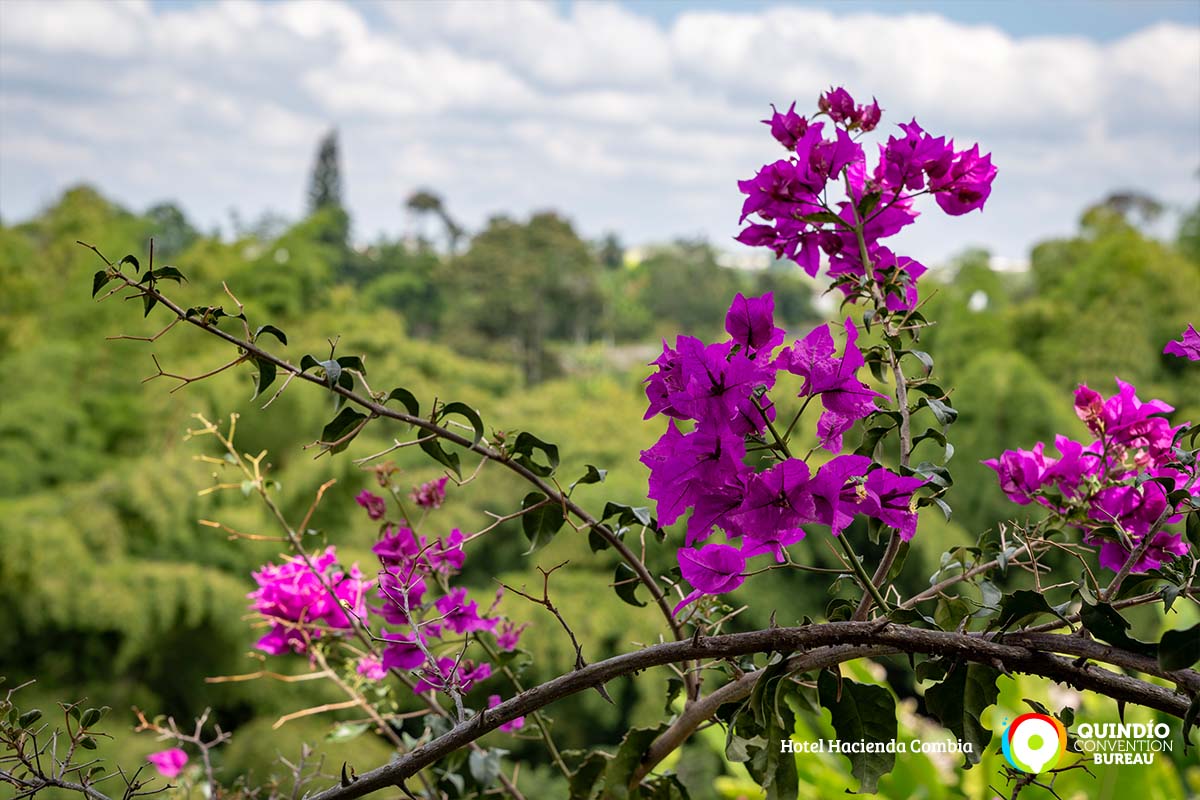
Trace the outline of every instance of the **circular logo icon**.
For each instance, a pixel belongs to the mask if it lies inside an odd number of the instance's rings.
[[[1066,730],[1060,721],[1050,716],[1036,713],[1028,713],[1017,717],[1007,726],[1002,736],[1002,753],[1013,768],[1028,773],[1037,774],[1054,768],[1066,750],[1067,740]]]

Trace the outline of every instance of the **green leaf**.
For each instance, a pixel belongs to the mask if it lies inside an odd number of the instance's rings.
[[[306,372],[310,369],[320,366],[320,361],[310,354],[305,354],[301,360],[301,371]]]
[[[80,721],[81,727],[85,728],[89,728],[95,725],[100,719],[102,715],[101,709],[95,708],[88,708],[83,714]]]
[[[546,503],[522,515],[521,519],[524,532],[531,543],[530,553],[549,543],[565,522],[561,503]],[[527,509],[542,503],[547,499],[546,495],[535,491],[527,494],[522,501],[522,509]]]
[[[1191,702],[1182,722],[1181,736],[1184,742],[1184,754],[1186,754],[1191,745],[1190,734],[1191,728],[1197,725],[1197,720],[1200,719],[1200,693],[1197,693]]]
[[[831,224],[839,226],[843,226],[847,223],[834,213],[826,211],[823,211],[805,215],[800,218],[804,221],[817,224]]]
[[[1152,657],[1157,657],[1157,645],[1140,641],[1132,638],[1126,632],[1131,624],[1111,606],[1105,603],[1089,604],[1085,602],[1081,605],[1080,614],[1081,623],[1094,637],[1110,644],[1133,652]]]
[[[1159,665],[1165,670],[1176,670],[1187,669],[1200,661],[1200,623],[1185,630],[1171,630],[1164,633],[1160,642],[1158,656]]]
[[[629,565],[622,561],[617,563],[614,575],[614,587],[617,594],[622,600],[631,605],[642,607],[646,606],[646,602],[638,600],[636,596],[636,590],[641,584],[640,578]]]
[[[256,342],[262,335],[267,334],[274,336],[281,344],[287,346],[287,338],[283,331],[273,325],[268,324],[258,327],[253,338]]]
[[[857,207],[858,215],[860,220],[865,220],[876,207],[880,201],[882,195],[881,192],[870,192],[861,199]]]
[[[265,359],[254,359],[259,371],[256,391],[254,397],[260,396],[274,381],[276,377],[276,368],[274,363]]]
[[[602,751],[591,751],[584,760],[570,775],[568,782],[570,800],[592,800],[598,788],[596,783],[603,773],[612,756]]]
[[[165,266],[148,274],[153,275],[153,279],[162,279],[173,280],[179,283],[186,281],[185,277],[179,269],[173,266]]]
[[[149,316],[147,315],[158,302],[156,298],[148,293],[143,295],[144,307],[144,318]]]
[[[336,441],[346,436],[357,427],[366,419],[366,415],[349,408],[343,408],[322,430],[321,441],[327,443]],[[335,454],[344,450],[348,447],[353,437],[344,441],[329,449]]]
[[[644,755],[653,741],[666,729],[668,723],[664,722],[653,728],[634,728],[629,730],[619,747],[617,753],[608,763],[604,772],[605,786],[605,800],[624,800],[630,797],[628,786],[634,772],[641,762]]]
[[[94,298],[102,288],[106,285],[113,279],[106,270],[100,270],[94,274],[92,296]]]
[[[338,725],[325,736],[326,741],[332,743],[344,743],[354,740],[367,731],[369,727],[369,723],[355,723],[345,722]]]
[[[18,722],[19,727],[28,728],[39,720],[42,716],[42,711],[38,709],[34,709],[20,715]]]
[[[856,742],[860,741],[885,743],[897,737],[895,702],[890,691],[882,687],[856,683],[847,679],[841,680],[841,694],[838,698],[838,680],[827,670],[823,670],[818,679],[818,689],[821,705],[830,710],[838,740]],[[892,770],[895,763],[895,753],[849,753],[852,775],[860,781],[859,793],[876,793],[879,778]]]
[[[518,436],[511,451],[515,461],[528,469],[536,475],[543,477],[551,476],[559,464],[559,454],[557,446],[543,441],[531,434],[523,431]],[[541,465],[534,460],[533,455],[535,450],[540,452],[544,455],[546,463]]]
[[[451,415],[459,415],[466,419],[472,427],[473,433],[472,447],[477,444],[484,438],[484,426],[481,418],[477,411],[465,403],[459,402],[452,402],[443,406],[439,414],[439,420]]]
[[[437,439],[426,439],[419,444],[420,449],[435,460],[454,471],[457,476],[461,479],[462,478],[460,457],[457,453],[446,451]]]
[[[952,668],[946,679],[926,690],[925,697],[928,710],[961,741],[973,743],[972,751],[965,754],[964,768],[968,769],[979,762],[994,734],[981,723],[981,715],[986,708],[996,702],[999,692],[996,683],[1001,674],[999,670],[987,665],[959,662]]]
[[[120,267],[127,263],[132,264],[135,268],[135,272],[140,272],[140,264],[137,258],[133,254],[128,254],[121,259],[117,266]]]
[[[1185,531],[1188,541],[1195,547],[1200,548],[1200,512],[1194,511],[1188,514],[1185,525]]]
[[[97,749],[97,742],[90,736],[84,736],[79,739],[79,746],[88,750],[93,750]]]
[[[598,468],[593,465],[588,464],[584,475],[571,484],[569,488],[569,492],[574,490],[575,486],[586,484],[595,484],[602,483],[605,479],[607,474],[607,470]]]
[[[944,427],[950,425],[957,419],[958,411],[949,405],[948,401],[930,397],[920,399],[920,403],[928,406],[933,413],[938,422]]]
[[[352,369],[364,375],[367,373],[360,357],[356,356],[344,356],[336,359],[336,362],[341,369]]]
[[[507,751],[497,748],[490,748],[486,750],[475,750],[471,752],[468,760],[469,770],[472,777],[480,787],[487,789],[497,782],[501,772],[501,758]]]
[[[931,375],[934,369],[934,363],[932,357],[926,352],[918,350],[910,350],[906,353],[916,358],[922,365],[924,369],[924,376],[927,377]]]
[[[1005,630],[1016,622],[1035,615],[1046,614],[1051,614],[1063,620],[1062,615],[1050,607],[1044,596],[1037,592],[1030,590],[1018,590],[1005,598],[1001,604],[1000,611],[996,623],[1001,630]]]
[[[420,411],[419,401],[410,391],[402,387],[397,387],[392,390],[384,400],[385,404],[393,400],[399,400],[402,404],[409,415],[413,417],[420,417]]]

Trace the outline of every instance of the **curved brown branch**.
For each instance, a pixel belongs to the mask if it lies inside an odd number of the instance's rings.
[[[644,563],[611,529],[561,492],[552,484],[484,441],[476,442],[426,419],[394,409],[309,373],[263,349],[252,342],[229,333],[197,316],[188,316],[183,308],[150,286],[137,284],[122,273],[92,245],[78,242],[83,246],[93,250],[125,285],[143,295],[151,297],[182,320],[241,349],[240,361],[250,357],[269,362],[292,377],[307,381],[343,397],[348,401],[372,413],[368,416],[383,417],[411,425],[483,457],[501,464],[518,475],[555,503],[560,503],[566,512],[578,518],[585,528],[594,530],[634,572],[660,610],[677,641],[685,637],[683,628],[673,615],[671,607],[663,591]],[[694,673],[685,670],[685,682],[689,698],[699,697],[699,685]]]
[[[1062,640],[1079,638],[1048,635],[1044,651],[974,635],[867,622],[852,621],[773,629],[664,643],[598,662],[535,687],[460,724],[442,736],[389,763],[364,774],[348,786],[333,787],[314,796],[313,800],[351,800],[391,786],[401,785],[416,772],[476,740],[506,722],[542,708],[558,700],[619,677],[666,664],[770,652],[792,652],[846,645],[860,645],[902,652],[950,655],[978,662],[1002,665],[1008,670],[1049,678],[1083,690],[1095,691],[1119,701],[1141,705],[1181,718],[1188,710],[1190,698],[1148,682],[1053,655],[1051,650],[1071,648],[1098,660],[1124,660],[1128,654],[1094,642],[1067,643]],[[1186,682],[1200,680],[1200,674],[1186,669]],[[854,650],[846,649],[841,660],[857,658]]]

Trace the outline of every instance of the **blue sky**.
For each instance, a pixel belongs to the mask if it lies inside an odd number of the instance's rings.
[[[958,22],[974,25],[993,25],[1015,36],[1031,36],[1055,34],[1077,35],[1100,41],[1111,41],[1141,27],[1157,22],[1170,22],[1187,25],[1200,25],[1200,3],[1193,0],[1139,0],[1135,2],[1120,2],[1116,0],[950,0],[915,2],[900,2],[896,0],[842,0],[836,3],[822,2],[795,2],[787,4],[802,7],[831,8],[844,12],[870,12],[884,14],[907,12],[935,13]],[[681,13],[696,9],[756,11],[782,4],[768,0],[712,0],[697,2],[683,2],[679,0],[623,0],[622,5],[634,11],[645,13],[663,23],[668,23]],[[564,0],[563,4],[569,6],[572,0]]]
[[[1082,208],[1116,189],[1147,192],[1180,211],[1200,198],[1200,2],[917,3],[625,2],[361,2],[346,0],[151,2],[147,0],[0,1],[0,214],[7,222],[29,217],[73,183],[87,181],[134,210],[174,198],[201,227],[228,226],[231,208],[248,221],[269,210],[294,218],[302,213],[305,183],[318,137],[333,125],[340,131],[348,203],[360,242],[405,230],[404,198],[417,187],[432,187],[467,228],[479,228],[492,213],[559,209],[588,237],[614,230],[631,245],[699,235],[732,249],[741,199],[735,184],[782,154],[760,121],[773,103],[811,108],[822,89],[841,83],[862,100],[875,95],[885,109],[882,133],[915,116],[927,129],[991,151],[1000,171],[987,211],[949,220],[934,209],[897,244],[910,255],[933,265],[974,244],[1019,261],[1036,240],[1072,234]]]

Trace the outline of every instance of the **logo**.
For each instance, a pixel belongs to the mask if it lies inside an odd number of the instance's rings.
[[[1055,718],[1037,713],[1028,713],[1017,717],[1006,728],[1002,736],[1002,753],[1013,768],[1031,774],[1036,774],[1054,768],[1066,750],[1067,736],[1064,726]]]

